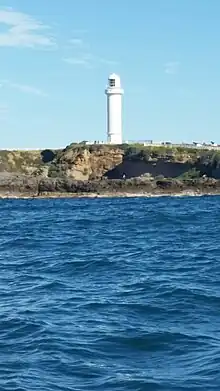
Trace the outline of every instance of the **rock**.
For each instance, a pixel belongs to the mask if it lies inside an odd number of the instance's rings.
[[[172,179],[172,183],[166,178],[178,178],[182,177],[182,187],[187,186],[187,182],[183,182],[183,176],[189,179],[196,176],[206,176],[200,184],[199,179],[195,179],[197,188],[203,187],[204,180],[212,176],[220,179],[220,165],[219,167],[216,151],[200,151],[196,149],[184,149],[184,147],[165,147],[120,145],[87,145],[86,142],[79,144],[72,144],[61,150],[50,150],[50,149],[31,151],[0,151],[0,173],[4,173],[8,172],[21,175],[34,176],[39,180],[43,178],[68,178],[72,180],[85,181],[96,181],[101,179],[105,176],[109,179],[123,178],[124,173],[126,181],[130,178],[140,177],[145,178],[145,182],[149,181],[154,181],[154,177],[158,179],[157,184],[158,188],[163,189],[173,188],[174,183]],[[215,183],[207,182],[207,186],[211,188],[215,188]],[[190,186],[196,186],[191,181]],[[177,181],[174,186],[179,187]],[[135,186],[144,186],[139,183]],[[203,159],[201,154],[205,154]]]
[[[8,174],[1,173],[0,178],[0,192],[3,193],[7,192],[12,193],[38,193],[38,186],[39,182],[38,178],[24,175],[16,175],[12,173],[6,173]]]
[[[90,150],[84,147],[74,147],[68,147],[63,151],[57,155],[50,167],[48,175],[51,176],[63,176],[77,180],[86,180],[100,178],[102,177],[104,173],[111,169],[122,162],[123,156],[123,151],[118,148],[101,146],[94,147]]]
[[[174,183],[173,181],[169,180],[160,180],[156,181],[156,183],[157,187],[164,189],[170,188],[173,187]]]
[[[197,180],[178,181],[176,180],[149,181],[144,178],[135,178],[126,180],[122,179],[110,180],[106,179],[102,180],[77,180],[67,177],[59,178],[47,178],[24,175],[16,175],[12,173],[0,174],[0,193],[1,197],[8,196],[34,196],[48,194],[76,194],[80,195],[85,194],[91,195],[98,194],[100,195],[109,194],[172,194],[181,193],[182,191],[192,193],[214,193],[220,191],[220,181],[203,179]]]

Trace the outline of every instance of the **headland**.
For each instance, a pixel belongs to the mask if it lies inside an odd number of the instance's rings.
[[[186,195],[220,194],[220,152],[213,147],[213,149],[207,149],[161,146],[144,146],[140,144],[134,145],[125,144],[119,145],[102,145],[98,144],[87,145],[83,142],[78,144],[73,143],[63,149],[55,150],[48,149],[31,151],[5,150],[0,150],[0,198],[24,198],[31,197],[35,198],[66,197],[103,197],[116,196],[120,197],[129,196]]]

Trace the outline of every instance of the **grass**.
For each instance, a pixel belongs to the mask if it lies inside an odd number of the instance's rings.
[[[83,158],[83,151],[87,150],[92,154],[106,155],[110,150],[114,156],[116,152],[123,155],[125,159],[134,160],[144,160],[142,161],[156,160],[161,158],[176,162],[184,162],[208,164],[214,167],[220,167],[220,152],[214,149],[212,150],[207,149],[189,148],[182,146],[163,145],[159,146],[151,145],[145,146],[141,143],[116,145],[106,144],[97,144],[89,145],[72,143],[63,150],[59,149],[51,151],[55,153],[55,158],[53,161],[52,166],[49,162],[51,176],[56,175],[59,170],[58,167],[60,162],[65,166],[68,162],[68,153],[70,153],[69,157],[71,165],[81,154]],[[43,163],[41,152],[44,150],[32,150],[28,151],[20,150],[15,150],[11,151],[7,150],[0,150],[0,170],[3,171],[29,173],[36,171],[48,163]]]

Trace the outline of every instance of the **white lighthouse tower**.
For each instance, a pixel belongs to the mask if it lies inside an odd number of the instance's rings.
[[[122,95],[125,93],[121,87],[121,83],[120,78],[117,74],[111,74],[108,79],[108,85],[106,88],[105,93],[107,96],[107,139],[108,143],[113,144],[122,144]]]

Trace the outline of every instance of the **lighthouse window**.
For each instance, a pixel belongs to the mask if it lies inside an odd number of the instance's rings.
[[[115,79],[110,79],[109,82],[110,87],[115,87]]]

